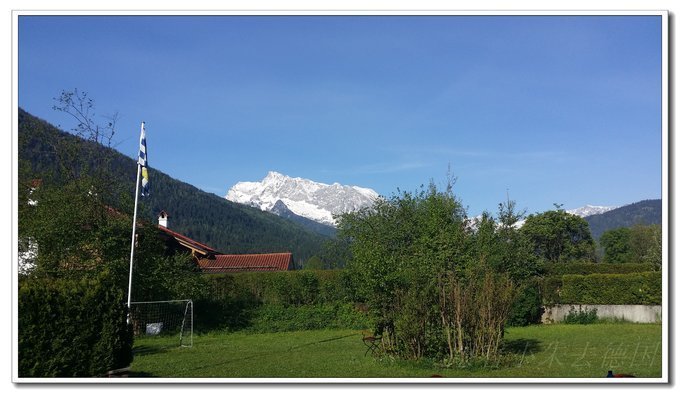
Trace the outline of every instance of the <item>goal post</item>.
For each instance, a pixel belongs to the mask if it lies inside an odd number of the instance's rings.
[[[190,299],[183,300],[175,300],[132,302],[130,304],[130,316],[133,328],[133,332],[135,336],[152,336],[156,335],[169,336],[178,335],[180,347],[193,347],[193,301]]]

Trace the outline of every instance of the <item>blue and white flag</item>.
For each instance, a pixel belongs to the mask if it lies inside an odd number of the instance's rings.
[[[140,147],[138,160],[138,164],[141,166],[142,182],[142,187],[141,196],[149,196],[149,178],[147,166],[148,165],[147,156],[147,150],[145,132],[145,124],[146,123],[142,122],[141,126]]]

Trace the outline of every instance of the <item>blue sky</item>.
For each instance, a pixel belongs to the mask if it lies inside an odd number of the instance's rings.
[[[492,210],[509,195],[530,212],[544,211],[558,202],[571,209],[587,204],[620,205],[661,196],[662,179],[661,70],[661,17],[623,16],[380,16],[247,16],[159,17],[83,16],[79,17],[25,16],[19,17],[19,105],[26,110],[67,130],[75,125],[51,107],[61,91],[77,88],[95,99],[98,115],[120,113],[115,148],[132,157],[137,153],[140,121],[146,121],[150,166],[221,197],[235,182],[260,180],[270,170],[323,182],[359,185],[389,196],[398,189],[411,191],[433,179],[439,185],[444,183],[449,165],[457,180],[454,190],[473,215]]]

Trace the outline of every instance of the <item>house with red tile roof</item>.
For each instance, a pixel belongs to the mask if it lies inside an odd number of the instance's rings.
[[[168,215],[165,211],[161,211],[159,215],[159,222],[158,227],[166,237],[166,243],[170,249],[189,251],[203,273],[223,273],[257,271],[279,271],[294,270],[294,266],[292,253],[288,252],[255,254],[223,254],[209,246],[194,240],[177,232],[168,229]]]
[[[210,258],[219,253],[219,252],[209,246],[194,240],[177,232],[171,230],[167,228],[168,224],[168,215],[165,211],[161,211],[159,215],[159,221],[158,228],[164,236],[166,240],[166,246],[173,251],[182,250],[188,250],[196,260],[203,258]]]

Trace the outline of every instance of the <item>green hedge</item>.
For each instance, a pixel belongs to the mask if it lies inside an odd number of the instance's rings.
[[[21,282],[18,295],[19,376],[27,378],[36,377],[88,377],[100,375],[107,371],[127,367],[132,362],[132,332],[126,322],[127,311],[124,294],[105,280],[84,279],[80,280],[66,280],[29,279]]]
[[[615,274],[565,275],[561,277],[551,277],[544,279],[542,287],[545,304],[608,304],[619,305],[626,304],[659,305],[662,300],[662,277],[661,272],[646,272],[644,273]]]
[[[576,274],[580,275],[595,274],[617,274],[638,273],[649,272],[658,270],[657,265],[650,263],[604,263],[582,262],[576,262],[572,263],[558,263],[546,264],[545,269],[547,275],[560,276],[568,274]]]
[[[345,312],[354,308],[353,304],[359,302],[347,272],[342,270],[301,270],[303,271],[253,272],[205,275],[210,286],[208,298],[196,300],[195,328],[200,331],[207,331],[216,329],[233,330],[252,329],[263,331],[297,330],[295,326],[304,329],[306,325],[318,328],[344,327],[349,328],[357,324],[337,315],[351,315],[350,319],[360,319],[365,317],[359,312]],[[266,317],[273,314],[278,314],[278,319]],[[271,327],[264,326],[267,320],[271,320]],[[343,304],[340,311],[338,304]]]
[[[326,303],[310,305],[288,306],[277,304],[270,304],[262,305],[253,311],[251,322],[247,330],[255,332],[275,332],[320,329],[366,329],[372,326],[370,318],[352,305],[347,303]]]
[[[542,303],[545,305],[552,305],[561,303],[560,294],[561,289],[563,285],[563,276],[546,276],[541,281],[541,291]]]
[[[211,298],[215,299],[234,298],[248,298],[257,303],[288,305],[296,306],[332,302],[353,302],[357,300],[352,289],[351,281],[344,270],[302,270],[300,271],[266,272],[252,272],[212,275],[207,276],[211,286]]]

